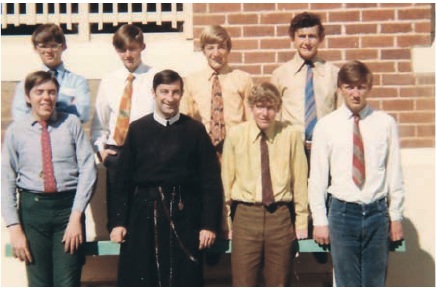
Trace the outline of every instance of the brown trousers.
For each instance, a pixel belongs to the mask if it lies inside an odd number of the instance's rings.
[[[240,204],[237,207],[233,223],[232,238],[232,253],[231,257],[233,286],[258,286],[262,267],[263,267],[265,286],[269,287],[276,286],[285,286],[289,285],[290,272],[291,266],[291,245],[294,238],[294,232],[291,220],[290,211],[286,205],[279,206],[273,213],[268,212],[263,206]]]

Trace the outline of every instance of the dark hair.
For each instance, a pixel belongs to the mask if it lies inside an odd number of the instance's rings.
[[[155,74],[155,75],[153,79],[153,90],[156,91],[157,87],[161,84],[170,84],[174,83],[178,81],[180,82],[180,87],[183,92],[183,90],[184,85],[183,80],[181,76],[176,72],[172,70],[166,69]]]
[[[25,95],[30,96],[30,90],[36,86],[37,86],[46,82],[51,82],[55,84],[57,92],[58,90],[59,92],[59,84],[56,78],[52,73],[44,71],[37,71],[27,75],[24,83]],[[27,106],[30,107],[30,104],[26,102]]]
[[[124,50],[129,44],[133,43],[137,43],[141,45],[144,45],[144,41],[143,32],[140,28],[132,24],[124,24],[114,33],[112,42],[114,47],[117,49]]]
[[[33,33],[31,39],[34,47],[36,47],[38,44],[45,43],[52,41],[54,41],[66,47],[66,41],[65,36],[62,29],[57,25],[52,23],[47,23],[49,24],[43,24],[38,26]]]
[[[337,86],[339,87],[343,84],[361,84],[363,83],[368,85],[368,88],[371,88],[373,79],[372,74],[368,67],[363,63],[357,60],[353,60],[343,65],[338,73]]]
[[[320,19],[319,15],[312,13],[307,12],[303,12],[303,13],[298,14],[291,20],[289,30],[289,34],[292,40],[294,40],[294,38],[295,34],[298,29],[316,26],[318,26],[318,36],[319,36],[321,40],[323,40],[325,35],[324,28]]]
[[[260,84],[255,86],[251,89],[251,92],[247,99],[247,101],[250,107],[253,107],[256,103],[261,102],[269,102],[274,105],[277,109],[281,109],[282,99],[280,93],[276,86],[271,83],[267,82],[264,82]]]

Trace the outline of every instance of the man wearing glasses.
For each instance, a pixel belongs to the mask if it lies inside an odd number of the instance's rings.
[[[66,69],[62,60],[62,54],[67,48],[65,36],[61,28],[54,24],[41,24],[34,32],[31,39],[33,44],[34,49],[41,59],[42,65],[41,70],[51,72],[56,78],[60,85],[56,106],[56,111],[73,114],[79,117],[82,123],[88,122],[90,114],[90,91],[86,79]],[[17,86],[15,92],[12,107],[12,112],[13,120],[18,120],[23,119],[31,110],[30,106],[26,105],[24,87],[24,83],[22,80]]]

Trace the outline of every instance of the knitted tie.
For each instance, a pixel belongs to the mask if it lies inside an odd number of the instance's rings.
[[[363,143],[359,127],[359,119],[360,121],[359,115],[353,115],[354,120],[353,137],[353,166],[352,177],[355,184],[361,189],[365,181],[365,171],[364,150]]]
[[[313,78],[312,62],[306,62],[307,70],[306,80],[305,95],[305,138],[307,141],[311,141],[314,127],[317,121],[316,106],[314,97]]]
[[[50,136],[48,132],[47,125],[47,121],[39,121],[40,125],[42,126],[41,141],[42,152],[43,168],[44,192],[56,192],[57,188],[56,187],[56,181],[54,176],[54,172],[52,158],[52,154]]]
[[[213,144],[215,146],[219,145],[224,139],[226,134],[225,127],[223,111],[223,103],[221,86],[219,81],[218,74],[214,73],[213,78],[212,86],[211,111],[211,116],[210,129],[209,133]]]
[[[132,83],[136,76],[130,73],[127,78],[127,82],[121,99],[119,108],[119,112],[114,133],[114,140],[116,141],[117,145],[122,146],[124,143],[127,133],[130,121],[131,101],[133,89],[132,88]]]
[[[266,140],[267,140],[265,133],[261,133],[260,147],[261,153],[261,170],[262,192],[262,203],[267,207],[274,202],[274,198],[270,171],[269,160],[269,155],[268,148]]]

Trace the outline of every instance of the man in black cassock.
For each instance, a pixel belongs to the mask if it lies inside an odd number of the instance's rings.
[[[179,74],[170,70],[164,70],[155,75],[153,81],[153,90],[155,98],[155,112],[131,123],[125,143],[120,153],[120,166],[116,188],[116,202],[111,212],[113,221],[110,238],[114,242],[121,243],[118,276],[118,286],[203,286],[201,258],[201,250],[209,247],[214,243],[221,217],[222,197],[222,187],[219,164],[214,148],[203,125],[187,116],[179,113],[179,105],[183,92],[183,81]]]

